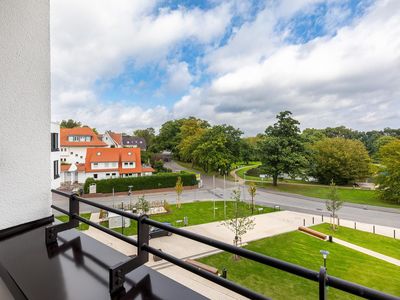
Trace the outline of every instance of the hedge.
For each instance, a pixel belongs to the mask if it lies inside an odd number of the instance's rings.
[[[175,187],[178,177],[181,177],[184,186],[192,186],[197,184],[196,175],[185,172],[179,173],[160,173],[150,176],[118,178],[95,180],[92,178],[87,179],[84,185],[84,191],[89,194],[89,187],[91,183],[96,183],[96,193],[112,193],[112,189],[114,188],[114,192],[124,192],[129,190],[129,185],[133,186],[132,191],[151,189],[166,188]]]

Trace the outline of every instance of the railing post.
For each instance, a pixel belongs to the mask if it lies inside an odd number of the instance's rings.
[[[137,256],[130,260],[118,264],[110,267],[109,272],[109,290],[111,295],[121,295],[125,293],[125,290],[123,285],[125,281],[125,275],[140,266],[148,262],[149,255],[147,251],[143,250],[143,245],[148,245],[149,241],[149,225],[143,222],[143,220],[149,217],[146,215],[141,215],[138,219],[138,232],[137,239],[138,243],[137,248]]]
[[[75,219],[73,215],[78,215],[79,217],[79,201],[75,198],[78,194],[73,194],[69,195],[69,221],[65,223],[53,225],[46,227],[45,232],[45,240],[47,245],[54,243],[57,241],[57,237],[58,233],[66,230],[74,228],[79,226],[79,220]]]
[[[319,300],[323,300],[327,299],[326,291],[327,275],[326,269],[324,267],[320,267],[319,276],[318,275],[319,285]]]
[[[149,243],[149,225],[145,223],[143,223],[143,220],[148,218],[148,216],[146,215],[141,215],[140,217],[139,215],[138,226],[138,240],[137,256],[141,258],[142,261],[143,259],[143,264],[149,261],[149,256],[148,252],[142,249],[143,244],[144,245],[148,245]]]

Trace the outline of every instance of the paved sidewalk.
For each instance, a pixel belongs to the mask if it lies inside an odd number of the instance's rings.
[[[374,232],[374,226],[375,228],[375,234],[377,234],[385,236],[392,238],[396,237],[396,239],[400,239],[400,228],[386,226],[370,224],[369,223],[357,222],[349,220],[340,219],[340,226],[342,226],[367,232],[372,233]],[[329,223],[329,217],[324,220]]]
[[[376,258],[390,263],[395,265],[400,266],[400,260],[387,256],[360,246],[341,240],[342,239],[333,238],[333,242],[334,242],[341,245],[346,247],[371,256]]]

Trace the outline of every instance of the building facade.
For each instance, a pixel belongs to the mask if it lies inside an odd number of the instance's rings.
[[[60,128],[60,158],[62,163],[67,164],[74,164],[85,163],[86,153],[86,149],[90,148],[99,147],[107,147],[107,144],[100,140],[95,132],[91,128],[85,127],[81,127],[77,128]]]
[[[60,127],[59,123],[53,122],[51,122],[50,130],[51,134],[50,133],[51,141],[50,164],[50,168],[51,172],[50,176],[51,180],[51,187],[52,189],[56,189],[60,187],[61,181],[60,175],[61,169],[60,146]]]
[[[62,181],[70,183],[78,182],[79,183],[84,183],[88,177],[96,180],[113,178],[126,177],[151,176],[155,171],[153,168],[142,165],[141,160],[141,153],[139,148],[87,148],[85,163],[71,164],[66,164],[62,165]]]

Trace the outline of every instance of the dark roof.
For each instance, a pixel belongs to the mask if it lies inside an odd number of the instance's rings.
[[[124,135],[122,137],[122,145],[128,147],[137,147],[143,149],[141,150],[146,150],[146,143],[145,139],[141,137],[137,137]]]

